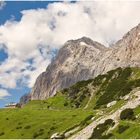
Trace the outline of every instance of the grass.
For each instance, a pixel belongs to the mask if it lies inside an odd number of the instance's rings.
[[[87,118],[88,116],[93,114],[93,112],[89,110],[84,111],[84,110],[79,109],[59,110],[38,109],[31,109],[29,106],[34,103],[30,103],[26,106],[28,106],[22,109],[0,109],[0,138],[3,139],[7,138],[6,139],[10,138],[11,139],[28,138],[32,139],[33,138],[42,138],[40,139],[49,138],[54,133],[58,132],[62,132],[66,130],[68,128],[72,127],[76,124],[79,124]],[[35,107],[35,102],[34,105]]]
[[[129,139],[140,138],[140,124],[138,124],[135,122],[131,123],[133,122],[123,121],[121,122],[119,122],[119,126],[115,129],[114,129],[112,133],[114,135],[110,138],[117,139]],[[119,127],[120,125],[126,127],[127,127],[127,129],[121,133],[119,133]]]

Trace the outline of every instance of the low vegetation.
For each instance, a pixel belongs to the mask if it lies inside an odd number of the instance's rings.
[[[108,133],[110,134],[106,134],[105,131],[106,133],[109,128],[114,126],[115,124],[115,122],[111,119],[106,120],[104,123],[103,123],[96,126],[96,127],[93,131],[93,132],[90,138],[93,139],[104,139],[108,138],[112,136],[112,134]]]
[[[57,133],[57,132],[63,134],[77,127],[78,127],[77,132],[78,131],[85,127],[93,121],[93,119],[96,119],[113,111],[120,108],[126,101],[122,98],[132,92],[135,88],[140,87],[140,68],[118,68],[111,71],[106,74],[97,76],[95,79],[91,79],[86,81],[81,81],[75,84],[70,87],[57,92],[55,96],[50,98],[46,100],[39,100],[31,101],[22,108],[10,109],[0,109],[0,139],[7,139],[9,138],[14,139],[45,139],[50,138],[52,134]],[[115,125],[114,120],[110,119],[107,120],[103,123],[98,125],[93,131],[91,138],[103,139],[110,138],[140,138],[140,107],[133,109],[126,109],[121,112],[120,116],[119,125],[114,129],[109,132],[107,131]],[[107,107],[108,102],[109,103],[113,101],[117,101],[117,103],[110,107]]]
[[[128,68],[130,67],[122,69],[123,68],[118,68],[114,70],[110,71],[106,74],[97,76],[95,79],[90,79],[86,81],[81,81],[72,86],[61,91],[60,91],[58,95],[66,99],[66,100],[63,104],[63,106],[67,107],[78,108],[84,108],[88,102],[90,98],[92,98],[89,104],[89,108],[91,109],[91,108],[95,109],[106,108],[107,104],[113,101],[117,101],[117,102],[121,100],[121,98],[128,94],[134,89],[138,87],[140,87],[140,75],[139,73],[140,69],[138,68]]]
[[[40,139],[50,138],[51,135],[57,132],[62,132],[66,130],[68,128],[70,128],[77,124],[78,125],[84,121],[87,120],[87,117],[93,114],[93,111],[88,110],[74,109],[56,110],[43,109],[41,108],[38,100],[37,105],[35,101],[34,101],[28,104],[25,108],[19,109],[0,109],[0,138],[3,139],[18,139],[31,138],[29,139],[35,138]],[[32,109],[33,103],[34,105],[34,109]],[[5,120],[8,116],[9,120]],[[45,109],[45,105],[44,103],[44,107]],[[36,110],[35,108],[36,105]]]
[[[123,110],[120,115],[120,119],[122,120],[126,120],[126,119],[130,120],[134,120],[135,119],[135,115],[134,114],[133,109],[128,108],[128,109]]]
[[[117,132],[120,134],[127,130],[129,127],[128,125],[119,125],[118,128]]]

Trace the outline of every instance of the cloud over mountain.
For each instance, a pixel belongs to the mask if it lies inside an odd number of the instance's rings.
[[[116,2],[112,2],[107,1],[103,2],[78,2],[74,3],[64,2],[58,2],[47,5],[49,6],[45,9],[37,9],[25,10],[21,11],[22,17],[20,21],[8,20],[5,24],[0,26],[0,42],[1,46],[5,49],[9,57],[3,61],[1,65],[0,74],[0,86],[4,88],[16,88],[17,85],[24,84],[28,86],[28,87],[32,87],[34,83],[36,78],[41,72],[45,70],[50,61],[52,57],[55,53],[67,40],[79,38],[83,36],[88,36],[94,40],[104,44],[104,45],[108,46],[118,40],[123,34],[136,25],[140,22],[140,1],[128,2]]]

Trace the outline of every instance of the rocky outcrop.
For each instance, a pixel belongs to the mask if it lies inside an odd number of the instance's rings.
[[[23,105],[30,101],[31,99],[31,94],[30,93],[28,94],[23,95],[20,99],[20,104]]]
[[[114,69],[118,67],[129,67],[129,66],[133,67],[140,66],[140,56],[139,58],[140,52],[140,23],[138,26],[134,28],[126,34],[125,33],[124,37],[111,47],[108,48],[97,42],[93,41],[90,39],[86,37],[84,37],[80,39],[67,41],[64,45],[59,51],[57,55],[54,60],[52,60],[51,64],[47,67],[46,71],[39,75],[31,92],[31,100],[44,99],[45,99],[51,96],[55,95],[56,91],[70,86],[78,81],[93,78],[98,75],[101,74],[105,73],[110,70]]]

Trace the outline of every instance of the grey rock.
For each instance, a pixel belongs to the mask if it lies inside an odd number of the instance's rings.
[[[24,95],[20,98],[20,105],[24,105],[25,104],[31,100],[31,94],[29,93]]]
[[[83,37],[79,39],[75,40],[71,40],[67,41],[64,45],[59,51],[57,55],[54,60],[52,60],[51,64],[47,67],[46,71],[39,75],[31,92],[31,100],[46,99],[51,96],[55,95],[57,91],[70,86],[78,81],[85,80],[96,77],[97,75],[106,73],[108,71],[114,69],[118,67],[139,67],[140,65],[140,24],[134,28],[126,34],[125,34],[123,38],[116,43],[111,47],[105,47],[105,46],[86,37]]]

